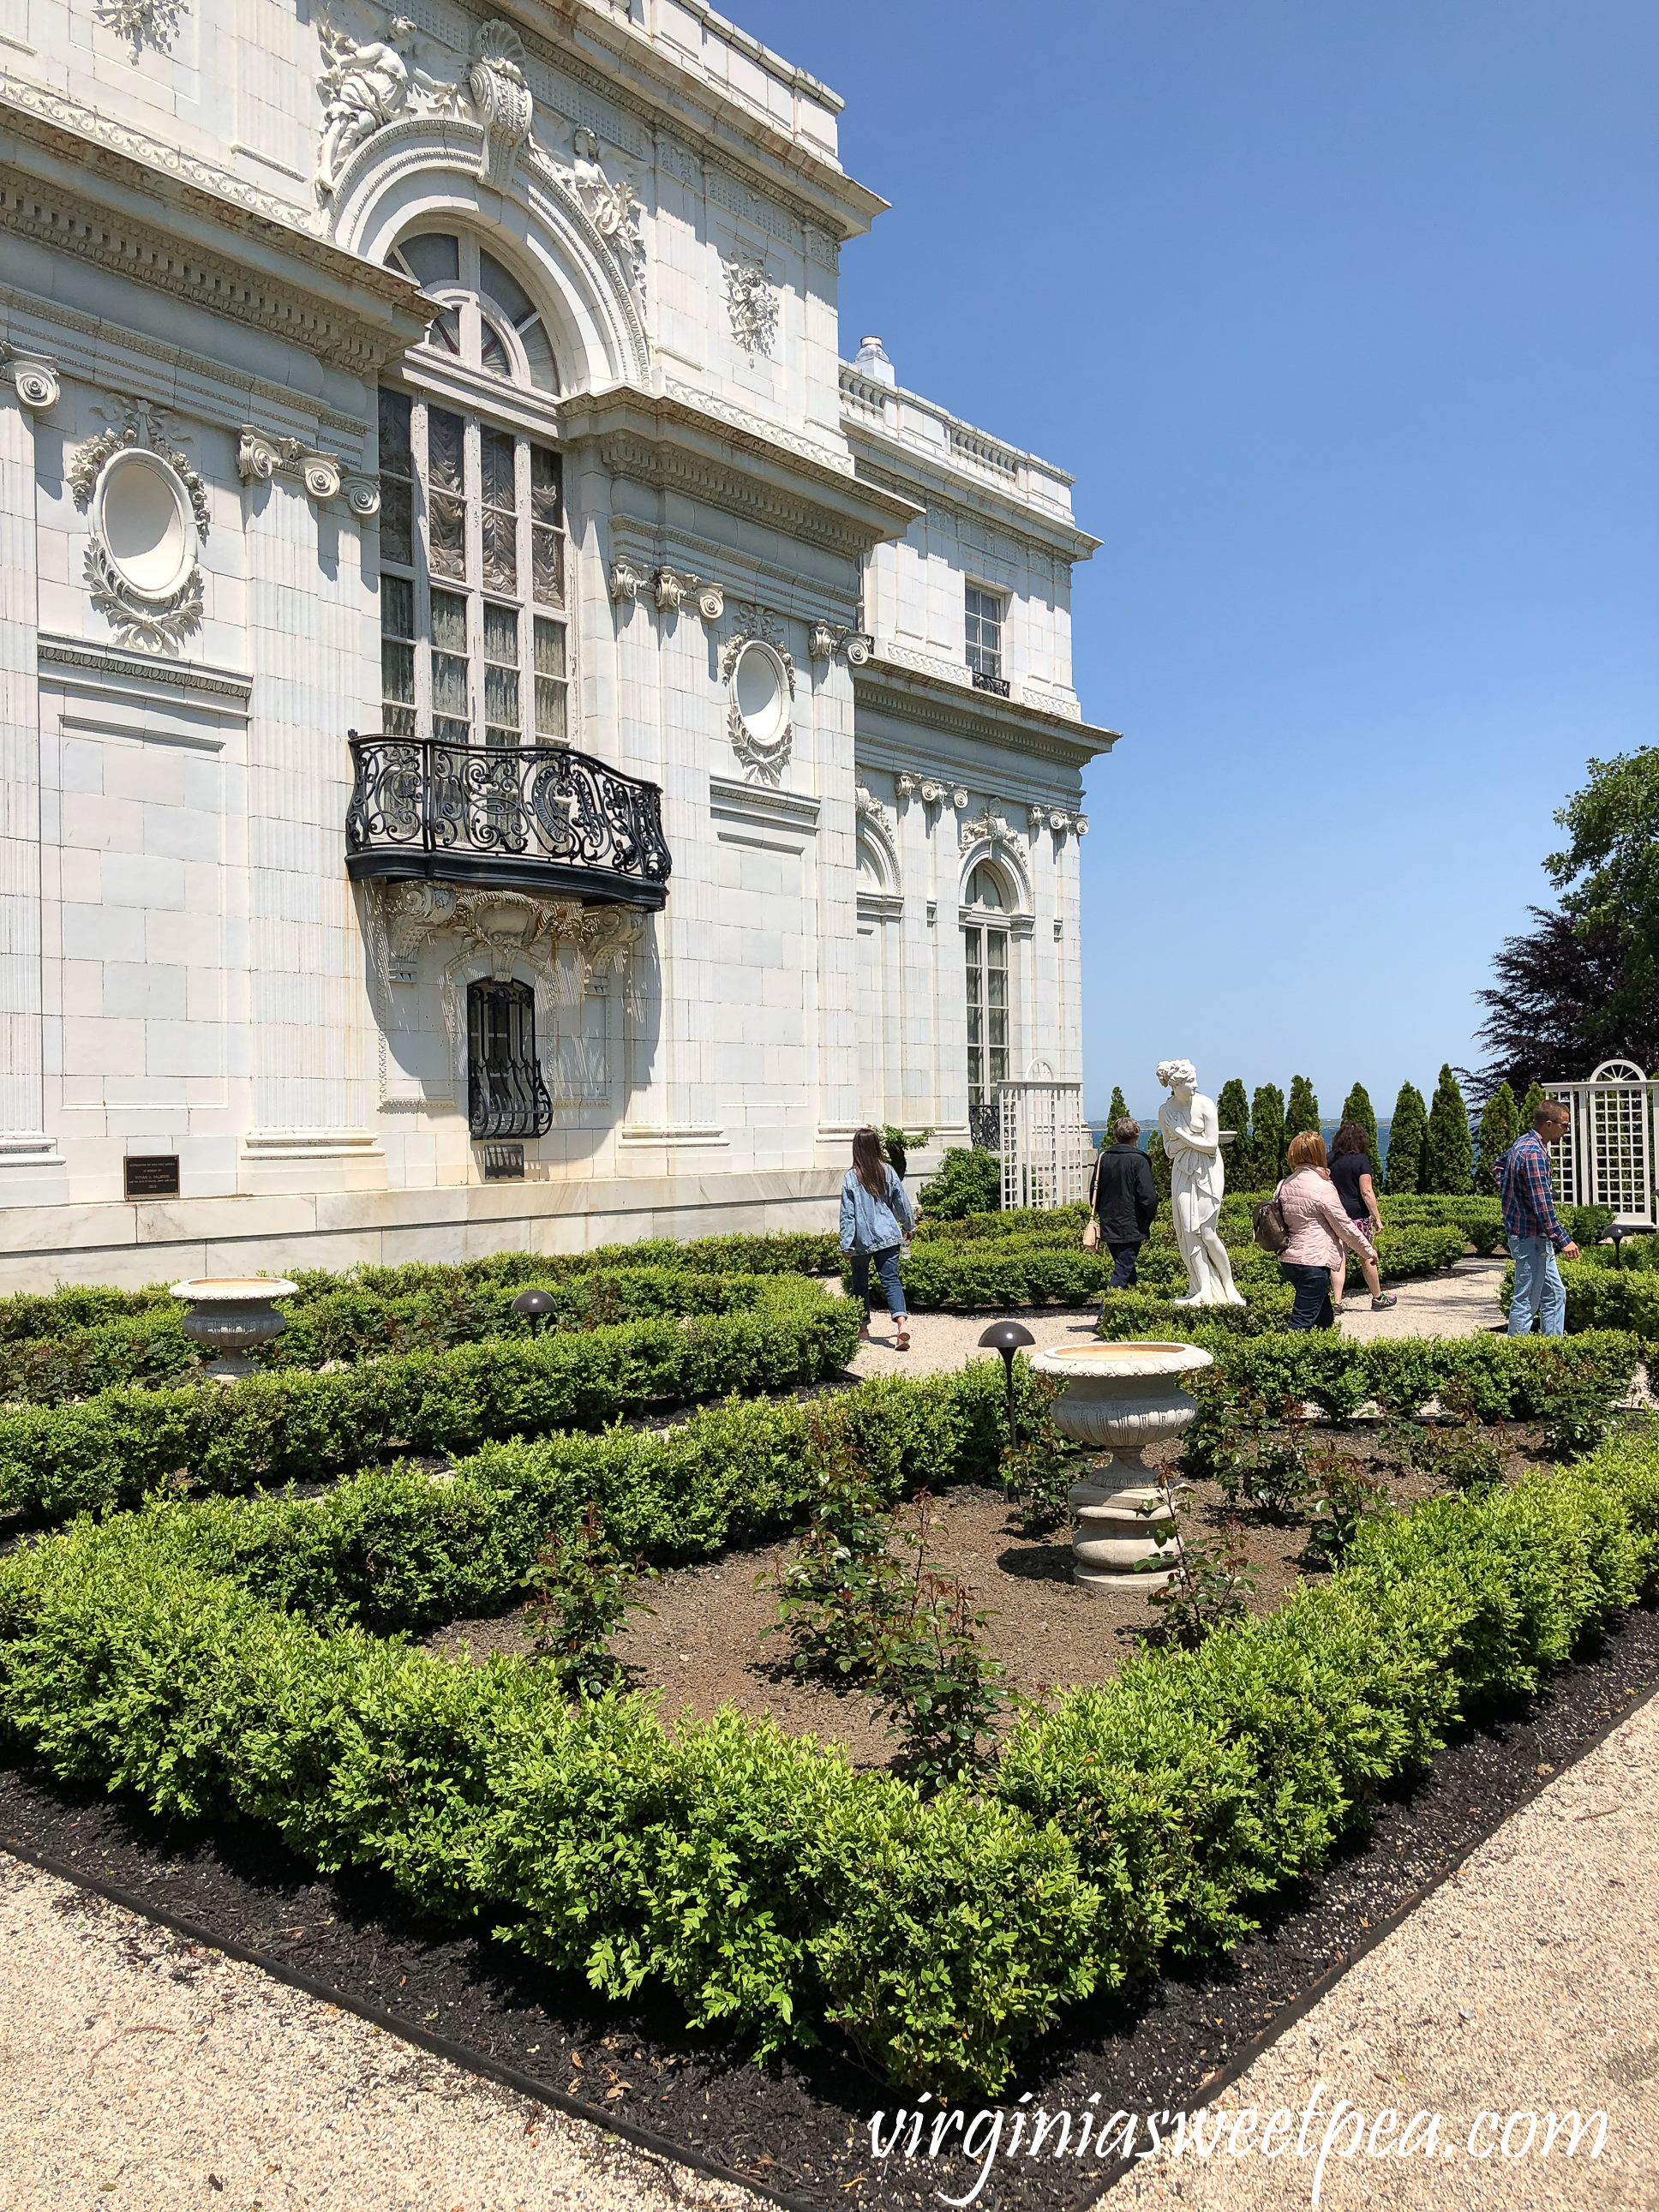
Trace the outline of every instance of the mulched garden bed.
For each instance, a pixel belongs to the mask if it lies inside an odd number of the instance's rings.
[[[792,1550],[788,1540],[664,1574],[636,1592],[652,1611],[631,1615],[611,1644],[629,1690],[662,1691],[665,1719],[687,1708],[702,1718],[729,1702],[752,1718],[769,1712],[787,1732],[842,1741],[857,1766],[890,1766],[899,1753],[881,1713],[860,1691],[795,1676],[787,1638],[765,1632],[778,1616],[775,1580]],[[926,1557],[968,1585],[975,1606],[986,1608],[985,1647],[1005,1665],[1009,1687],[1024,1696],[1108,1679],[1161,1618],[1138,1578],[1103,1594],[1073,1582],[1068,1528],[1031,1539],[1020,1534],[1018,1515],[999,1490],[964,1485],[933,1501],[937,1523]],[[1251,1610],[1273,1611],[1304,1571],[1298,1563],[1309,1533],[1305,1513],[1277,1521],[1255,1510],[1234,1510],[1214,1482],[1195,1481],[1188,1534],[1202,1540],[1224,1534],[1227,1550],[1243,1553],[1257,1579]],[[1312,1452],[1330,1446],[1386,1484],[1394,1504],[1408,1508],[1440,1487],[1432,1479],[1399,1469],[1373,1424],[1346,1429],[1308,1426],[1300,1441]],[[453,1622],[421,1639],[434,1654],[482,1662],[493,1651],[523,1654],[530,1649],[517,1611]],[[1510,1476],[1549,1461],[1538,1429],[1512,1425],[1504,1433]],[[1180,1449],[1176,1439],[1148,1450],[1149,1465],[1167,1468]]]
[[[879,2165],[870,2156],[870,2114],[908,2102],[830,2056],[757,2068],[727,2045],[687,2034],[664,2007],[603,2007],[574,1978],[552,1976],[489,1940],[434,1928],[404,1909],[378,1879],[320,1881],[256,1831],[161,1825],[103,1794],[54,1784],[38,1766],[0,1765],[0,1840],[88,1885],[118,1890],[159,1918],[191,1923],[316,1989],[459,2048],[449,2054],[589,2116],[796,2204],[913,2206],[967,2192],[976,2168],[948,2155],[933,2166]],[[1106,1997],[1073,2012],[1062,2031],[1031,2053],[1003,2105],[1029,2088],[1040,2106],[1079,2112],[1097,2091],[1098,2112],[1188,2109],[1215,2093],[1481,1839],[1659,1687],[1659,1613],[1638,1610],[1554,1680],[1547,1696],[1462,1733],[1429,1771],[1389,1798],[1322,1878],[1285,1896],[1278,1919],[1258,1938],[1193,1975],[1163,1978],[1128,2000]],[[1015,2212],[1062,2212],[1090,2203],[1115,2175],[1113,2166],[1045,2157],[996,2167],[977,2202]]]

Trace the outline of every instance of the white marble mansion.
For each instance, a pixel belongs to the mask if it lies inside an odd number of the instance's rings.
[[[1097,544],[1073,522],[1069,477],[904,389],[879,340],[842,341],[837,265],[885,204],[839,166],[836,95],[695,0],[526,0],[507,17],[425,0],[407,16],[333,0],[0,0],[0,1288],[589,1244],[608,1237],[827,1224],[854,1127],[873,1119],[963,1144],[1008,1078],[1080,1076],[1079,847],[1082,769],[1113,737],[1083,722],[1070,672],[1070,572]]]

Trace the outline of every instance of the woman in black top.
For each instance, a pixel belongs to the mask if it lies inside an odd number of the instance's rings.
[[[1382,1224],[1375,1190],[1366,1132],[1359,1123],[1349,1121],[1340,1127],[1333,1141],[1328,1173],[1349,1219],[1366,1227],[1366,1234],[1374,1241]],[[1376,1259],[1360,1255],[1360,1265],[1371,1296],[1372,1310],[1387,1310],[1397,1303],[1396,1294],[1382,1292]],[[1340,1315],[1346,1275],[1346,1255],[1344,1264],[1330,1271],[1332,1304]]]

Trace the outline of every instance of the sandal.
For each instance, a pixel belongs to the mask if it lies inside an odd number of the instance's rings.
[[[1398,1304],[1397,1294],[1390,1293],[1381,1293],[1372,1298],[1370,1304],[1372,1311],[1378,1311],[1392,1308]]]
[[[895,1347],[896,1351],[902,1352],[910,1350],[910,1339],[908,1333],[902,1330],[896,1334]]]

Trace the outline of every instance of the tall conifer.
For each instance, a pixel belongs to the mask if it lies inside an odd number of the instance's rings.
[[[1251,1112],[1252,1164],[1258,1188],[1272,1188],[1285,1174],[1285,1113],[1284,1096],[1274,1085],[1259,1086],[1253,1095]]]
[[[1536,1111],[1545,1102],[1545,1095],[1540,1083],[1534,1079],[1529,1087],[1521,1109],[1521,1127],[1523,1132],[1533,1127]]]
[[[1107,1142],[1114,1141],[1115,1126],[1120,1119],[1130,1118],[1121,1086],[1114,1085],[1109,1110]]]
[[[1286,1139],[1300,1133],[1319,1132],[1321,1118],[1318,1101],[1310,1079],[1299,1074],[1293,1076],[1285,1121]]]
[[[1484,1196],[1498,1196],[1497,1163],[1520,1133],[1520,1114],[1510,1084],[1506,1080],[1486,1103],[1480,1125],[1479,1159],[1474,1176],[1475,1190]]]
[[[1387,1189],[1390,1195],[1413,1194],[1424,1190],[1428,1137],[1426,1110],[1421,1094],[1410,1082],[1402,1084],[1394,1109],[1387,1162]]]
[[[1473,1188],[1473,1147],[1467,1107],[1449,1064],[1443,1064],[1429,1115],[1428,1130],[1429,1188],[1437,1193],[1462,1196],[1469,1195]]]
[[[1374,1189],[1382,1177],[1382,1157],[1376,1115],[1364,1085],[1355,1083],[1343,1104],[1341,1122],[1355,1121],[1366,1131]]]
[[[1248,1097],[1241,1079],[1231,1079],[1223,1085],[1218,1099],[1218,1127],[1223,1130],[1233,1130],[1234,1140],[1224,1152],[1225,1183],[1229,1188],[1245,1192],[1261,1187],[1254,1178],[1253,1158],[1249,1139]]]

